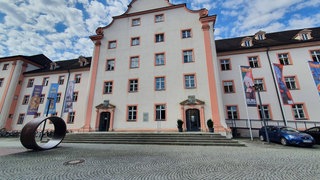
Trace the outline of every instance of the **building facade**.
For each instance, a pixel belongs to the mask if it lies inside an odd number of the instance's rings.
[[[261,107],[265,113],[267,119],[289,121],[319,121],[320,115],[317,111],[320,106],[319,93],[308,62],[320,62],[320,28],[301,29],[274,33],[257,32],[255,35],[215,41],[214,36],[215,15],[208,15],[206,8],[196,11],[188,9],[185,4],[173,5],[167,0],[133,0],[124,14],[114,17],[112,22],[105,27],[100,27],[90,38],[94,44],[93,58],[81,57],[77,59],[53,62],[43,55],[5,57],[0,60],[1,128],[21,130],[23,126],[37,116],[46,116],[46,104],[48,100],[51,84],[58,84],[56,110],[52,115],[62,117],[66,122],[68,129],[72,131],[109,131],[170,132],[177,131],[177,119],[184,121],[184,131],[207,131],[206,120],[213,119],[215,131],[224,134],[230,132],[225,120],[261,119]],[[261,98],[264,104],[250,107],[246,104],[243,80],[241,74],[241,66],[248,67],[252,72],[254,85],[261,85]],[[275,71],[275,64],[282,68],[282,79],[290,98],[290,102],[284,102]],[[33,116],[28,114],[34,91],[36,85],[42,86],[37,111]],[[65,110],[68,95],[69,85],[74,85],[71,94],[72,109]]]

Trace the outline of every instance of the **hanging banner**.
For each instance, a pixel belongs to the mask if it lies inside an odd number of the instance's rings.
[[[38,108],[40,103],[40,99],[43,87],[42,85],[35,85],[34,88],[30,101],[27,112],[27,115],[36,115],[38,111]]]
[[[64,110],[65,114],[67,112],[72,112],[73,100],[73,93],[74,89],[75,81],[69,81],[66,94],[64,105]]]
[[[320,63],[318,62],[309,61],[308,63],[309,63],[310,70],[311,70],[314,81],[317,88],[318,93],[320,96]]]
[[[283,102],[283,104],[288,105],[289,105],[293,104],[293,100],[291,94],[286,85],[284,80],[282,72],[283,70],[283,65],[274,63],[273,66],[276,78],[276,80],[278,84],[279,89]]]
[[[44,113],[45,114],[55,114],[56,112],[56,106],[57,96],[59,84],[57,83],[52,83],[49,90],[48,97],[45,108]],[[49,104],[50,101],[50,106]],[[48,109],[49,106],[49,111]]]
[[[241,68],[241,73],[244,86],[245,97],[247,106],[257,106],[256,96],[253,79],[252,70],[250,67],[251,66],[240,66]]]

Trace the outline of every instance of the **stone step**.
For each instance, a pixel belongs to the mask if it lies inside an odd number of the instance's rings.
[[[94,132],[96,133],[68,133],[64,139],[62,143],[88,143],[111,144],[144,144],[167,145],[190,145],[213,146],[245,146],[244,144],[240,144],[239,142],[225,137],[219,134],[215,133],[117,133],[113,132],[109,133],[100,133]]]

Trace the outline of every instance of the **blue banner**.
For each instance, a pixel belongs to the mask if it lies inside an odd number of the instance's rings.
[[[283,104],[288,105],[294,104],[293,103],[293,99],[289,90],[286,85],[284,80],[282,70],[283,72],[283,65],[279,64],[273,64],[274,69],[276,78],[278,85],[279,89],[283,102]]]
[[[44,112],[44,114],[55,114],[56,112],[56,106],[57,96],[59,85],[58,83],[52,83],[50,87],[47,100]],[[48,108],[49,106],[49,110],[48,112]],[[49,104],[50,102],[50,106]]]
[[[43,87],[42,85],[35,85],[34,88],[30,101],[27,112],[27,115],[36,115],[38,112],[38,108],[40,103],[40,99]]]
[[[320,63],[318,62],[309,61],[308,63],[309,63],[310,70],[311,70],[314,81],[317,88],[318,93],[320,96]]]
[[[68,85],[65,99],[64,104],[64,110],[65,114],[67,112],[72,112],[73,106],[72,108],[73,104],[73,93],[74,89],[75,81],[69,81]]]
[[[252,70],[249,66],[241,66],[241,73],[244,86],[245,97],[247,106],[257,106],[256,96],[255,91],[253,79]]]

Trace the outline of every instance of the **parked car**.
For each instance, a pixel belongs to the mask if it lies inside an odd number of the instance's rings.
[[[285,146],[288,145],[308,146],[311,147],[315,144],[315,142],[314,138],[310,135],[299,131],[293,128],[284,126],[266,126],[267,131],[269,139],[272,142],[276,142],[280,143]],[[259,131],[259,136],[260,140],[265,141],[266,141],[266,136],[265,129],[264,125]]]
[[[320,126],[316,127],[313,127],[308,129],[302,132],[309,134],[315,139],[315,143],[318,144],[320,144]]]

